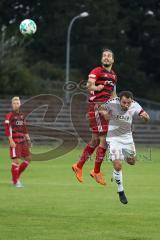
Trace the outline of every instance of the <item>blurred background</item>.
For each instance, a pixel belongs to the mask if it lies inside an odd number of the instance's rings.
[[[136,0],[132,1],[126,0],[70,0],[66,1],[58,0],[24,0],[26,1],[1,0],[0,5],[0,89],[2,110],[1,119],[3,119],[5,112],[9,110],[10,103],[7,101],[14,95],[18,95],[25,99],[40,94],[53,94],[63,98],[65,94],[64,87],[66,80],[65,72],[66,70],[66,56],[67,34],[68,29],[71,22],[75,17],[84,12],[89,13],[89,16],[76,19],[72,27],[70,45],[70,75],[69,80],[77,84],[86,81],[89,71],[100,64],[101,52],[103,47],[111,48],[115,54],[115,62],[114,69],[118,76],[117,91],[124,90],[129,90],[133,92],[136,97],[145,108],[152,116],[152,126],[144,130],[148,135],[143,137],[143,142],[147,137],[148,142],[155,137],[157,143],[159,143],[160,133],[159,125],[160,113],[160,69],[159,65],[160,59],[160,0]],[[37,33],[33,36],[25,37],[19,32],[19,23],[26,18],[31,18],[37,23]],[[62,119],[65,123],[59,124],[60,128],[68,129],[70,120],[68,117],[71,111],[65,106]],[[78,119],[82,119],[83,116],[74,112]],[[39,122],[40,117],[37,115],[34,121]],[[82,113],[83,109],[78,112]],[[142,131],[140,135],[142,139]],[[77,111],[76,103],[75,108]]]

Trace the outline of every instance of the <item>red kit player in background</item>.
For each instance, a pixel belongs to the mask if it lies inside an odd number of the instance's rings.
[[[8,137],[10,146],[10,156],[12,160],[12,168],[11,166],[12,179],[14,186],[18,187],[22,187],[22,185],[20,181],[20,177],[22,173],[27,167],[29,164],[31,160],[31,155],[30,151],[31,143],[27,128],[25,119],[25,115],[20,110],[21,103],[19,97],[14,97],[12,100],[12,112],[8,113],[6,116],[5,120],[5,124],[6,136]],[[19,162],[22,157],[25,160],[21,163]]]
[[[96,156],[94,169],[92,170],[90,174],[98,183],[102,185],[106,185],[105,179],[104,179],[103,175],[100,170],[101,165],[106,153],[106,137],[108,129],[108,123],[99,113],[98,109],[101,104],[116,96],[116,89],[117,77],[113,70],[112,71],[112,66],[114,62],[114,56],[113,52],[109,49],[104,49],[102,52],[102,56],[101,60],[102,66],[96,68],[91,71],[88,78],[87,87],[89,91],[89,103],[88,114],[91,130],[92,128],[92,138],[83,151],[82,155],[79,161],[72,166],[72,168],[79,182],[83,182],[83,177],[82,170],[83,166],[87,159],[91,156],[96,148]]]

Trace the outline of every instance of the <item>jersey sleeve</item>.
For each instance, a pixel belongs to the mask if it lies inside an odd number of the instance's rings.
[[[5,118],[5,119],[4,123],[6,136],[9,137],[10,135],[10,122],[11,114],[7,114]]]
[[[93,69],[89,74],[88,77],[89,79],[95,81],[93,80],[97,80],[99,73],[99,68],[97,68]]]
[[[117,98],[114,98],[110,100],[105,103],[104,102],[104,107],[107,112],[112,113],[110,112],[114,111],[115,107],[116,109],[119,104],[119,98],[115,97]]]
[[[139,103],[135,102],[135,113],[133,114],[138,115],[139,115],[144,111],[142,107],[141,107]]]

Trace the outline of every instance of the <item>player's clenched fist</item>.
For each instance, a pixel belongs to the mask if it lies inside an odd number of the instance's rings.
[[[141,118],[146,122],[148,122],[150,119],[149,115],[147,115],[149,114],[144,111],[142,111],[141,115],[140,113],[140,118]]]
[[[96,91],[101,91],[104,87],[105,86],[101,84],[97,86],[96,87]]]

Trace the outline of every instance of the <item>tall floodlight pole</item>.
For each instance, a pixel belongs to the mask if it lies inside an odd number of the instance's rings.
[[[67,89],[67,84],[69,83],[70,77],[70,39],[72,27],[75,21],[80,18],[88,17],[89,15],[89,13],[87,12],[82,12],[82,13],[74,17],[70,22],[67,33],[67,37],[66,50],[66,68],[65,83]],[[67,103],[69,102],[70,98],[69,90],[68,92],[66,88],[65,97],[67,99],[65,99]]]

